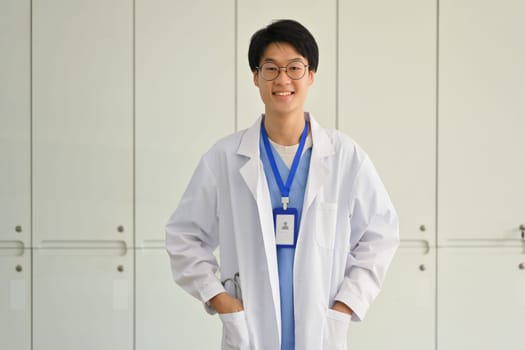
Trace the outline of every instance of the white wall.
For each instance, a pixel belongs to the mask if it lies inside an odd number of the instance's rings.
[[[525,322],[525,241],[521,239],[519,226],[525,223],[525,160],[521,145],[525,128],[525,83],[524,4],[516,0],[484,0],[320,1],[186,0],[117,0],[0,0],[0,349],[218,349],[221,332],[219,319],[207,315],[199,302],[186,295],[172,282],[168,258],[163,246],[163,226],[178,201],[200,156],[219,138],[251,124],[263,110],[247,64],[247,48],[251,33],[275,19],[293,17],[309,27],[320,45],[320,65],[307,107],[325,127],[337,127],[357,140],[372,157],[400,213],[402,243],[381,293],[364,323],[352,325],[348,336],[352,349],[493,349],[505,338],[508,349],[522,349],[521,331]]]

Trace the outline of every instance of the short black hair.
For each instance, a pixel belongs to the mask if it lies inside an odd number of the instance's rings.
[[[319,56],[319,49],[314,37],[303,25],[296,21],[288,19],[284,19],[273,22],[267,26],[254,33],[251,38],[248,54],[249,65],[251,70],[255,71],[259,65],[264,52],[269,45],[273,43],[287,43],[293,46],[297,51],[300,54],[308,60],[309,70],[317,71]]]

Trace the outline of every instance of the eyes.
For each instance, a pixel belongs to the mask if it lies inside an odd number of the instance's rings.
[[[259,67],[257,67],[263,79],[270,81],[276,79],[279,75],[282,69],[284,69],[286,74],[292,79],[295,80],[301,79],[305,74],[308,66],[298,61],[292,61],[285,66],[281,67],[276,64],[272,62],[268,62],[264,63]]]
[[[278,66],[272,63],[265,63],[267,64],[263,64],[261,68],[266,71],[269,72],[276,72],[280,69],[279,68]],[[302,71],[304,68],[302,64],[295,63],[291,63],[285,67],[288,71]]]

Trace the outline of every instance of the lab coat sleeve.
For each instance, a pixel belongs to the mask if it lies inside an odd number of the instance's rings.
[[[217,184],[214,176],[206,162],[206,158],[203,158],[196,169],[178,207],[170,218],[166,226],[166,247],[170,258],[173,277],[176,283],[193,296],[203,302],[207,302],[214,296],[225,290],[217,276],[218,264],[217,260],[213,253],[218,244],[218,197]],[[208,307],[207,312],[214,313]]]
[[[380,291],[386,273],[395,252],[399,244],[399,232],[398,217],[385,188],[370,160],[366,156],[361,165],[354,182],[350,199],[350,221],[351,233],[350,252],[347,259],[344,280],[335,298],[349,306],[353,311],[352,320],[359,321],[365,317],[369,307]]]

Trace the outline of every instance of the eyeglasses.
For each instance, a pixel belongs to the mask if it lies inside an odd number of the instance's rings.
[[[260,73],[262,78],[267,81],[271,81],[276,79],[280,75],[281,69],[284,69],[288,77],[293,80],[298,80],[304,77],[306,71],[309,66],[297,61],[293,61],[284,66],[285,67],[280,67],[274,63],[268,62],[264,63],[256,68]]]

